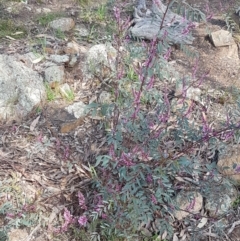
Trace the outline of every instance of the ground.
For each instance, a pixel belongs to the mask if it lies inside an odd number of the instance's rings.
[[[76,212],[76,190],[85,189],[91,177],[91,172],[87,163],[94,163],[96,155],[105,152],[104,147],[105,140],[104,132],[99,125],[99,120],[89,119],[74,124],[78,127],[77,132],[68,131],[64,133],[59,132],[62,123],[66,122],[67,118],[66,113],[58,106],[67,106],[66,101],[56,100],[46,104],[41,111],[40,119],[35,119],[39,116],[38,110],[34,110],[23,120],[13,123],[4,123],[0,127],[0,206],[9,201],[19,211],[31,216],[31,223],[38,221],[45,225],[37,226],[29,240],[81,240],[78,236],[69,238],[68,234],[52,235],[52,228],[60,225],[62,218],[62,210],[66,205]],[[28,0],[27,4],[15,1],[0,0],[0,54],[11,54],[17,53],[22,54],[31,51],[43,51],[44,46],[34,36],[41,34],[57,35],[47,25],[49,21],[57,16],[72,16],[76,23],[84,25],[92,34],[86,38],[79,38],[74,31],[64,34],[56,44],[56,48],[60,48],[59,43],[75,40],[87,49],[94,44],[103,41],[105,35],[111,34],[111,30],[108,26],[109,22],[105,22],[106,14],[104,6],[106,2],[99,0],[86,6],[83,1],[65,0]],[[214,1],[208,0],[187,0],[188,3],[203,10],[209,9],[209,14],[214,13],[208,25],[200,24],[201,31],[194,34],[196,38],[193,45],[189,47],[190,51],[197,52],[200,57],[198,62],[199,76],[206,73],[206,88],[215,88],[235,94],[240,92],[239,69],[240,64],[237,51],[233,52],[227,46],[220,50],[214,47],[204,33],[207,28],[211,31],[226,27],[222,15],[238,7],[238,2],[231,0]],[[191,74],[197,60],[189,58],[182,53],[177,45],[172,52],[170,61],[182,75]],[[67,82],[75,87],[76,94],[80,88],[82,79],[81,70],[76,67],[67,71]],[[92,90],[94,84],[86,90],[85,96],[74,96],[86,103],[93,97]],[[240,228],[236,227],[229,238],[235,241],[239,240]],[[131,14],[132,9],[130,5],[125,14]],[[5,224],[0,214],[0,224]],[[28,231],[32,231],[30,225],[26,225]],[[10,34],[18,32],[22,33],[15,35]],[[230,55],[226,59],[226,53]],[[25,210],[21,209],[25,204]],[[233,222],[237,219],[233,217]]]

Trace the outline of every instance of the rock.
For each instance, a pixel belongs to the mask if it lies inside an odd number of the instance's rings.
[[[8,235],[9,241],[26,241],[28,236],[28,234],[26,230],[24,229],[12,229]]]
[[[214,196],[214,195],[208,197],[205,205],[205,209],[209,211],[209,215],[212,216],[216,216],[221,215],[227,212],[231,206],[232,201],[229,195],[225,194],[221,197],[216,199]]]
[[[85,65],[86,72],[87,78],[91,78],[95,75],[103,77],[109,76],[113,70],[114,72],[115,70],[115,65],[117,54],[117,52],[115,48],[108,44],[98,44],[90,48],[87,54],[87,59]]]
[[[100,95],[99,96],[99,102],[103,104],[109,103],[113,102],[111,100],[111,93],[110,93],[106,91],[102,91]]]
[[[62,66],[52,65],[54,66],[51,66],[45,69],[45,81],[49,82],[47,83],[57,82],[61,83],[63,82],[65,78],[64,67]]]
[[[138,4],[135,8],[134,17],[133,21],[134,25],[129,28],[129,32],[130,36],[136,38],[152,40],[157,37],[161,39],[165,37],[166,31],[171,37],[171,41],[175,44],[190,44],[193,42],[193,38],[189,32],[195,27],[195,25],[169,9],[167,11],[167,6],[160,1],[154,1],[150,10],[146,6],[145,0],[140,0],[142,1],[138,1],[137,0]],[[186,29],[188,29],[188,33],[182,34]],[[160,30],[160,26],[162,27]]]
[[[65,46],[63,50],[65,53],[65,54],[72,55],[77,55],[77,57],[80,53],[80,48],[79,44],[75,43],[77,42],[71,41],[73,42],[68,42],[66,46]]]
[[[226,175],[232,179],[236,182],[236,184],[240,185],[240,163],[239,146],[238,148],[236,147],[237,148],[233,151],[230,151],[226,156],[219,159],[217,165],[220,172],[221,173],[224,175]]]
[[[60,127],[60,132],[63,133],[68,133],[72,131],[78,127],[79,126],[83,124],[84,124],[85,117],[81,117],[77,119],[73,119],[72,121],[62,123]]]
[[[51,12],[51,9],[47,8],[37,8],[36,11],[36,13],[41,14],[42,13],[46,13],[44,14],[49,13]]]
[[[47,57],[47,59],[52,61],[58,64],[61,64],[69,62],[69,58],[70,59],[68,55],[60,55],[52,54],[54,55],[50,55],[48,59]]]
[[[44,56],[42,55],[31,52],[27,53],[23,55],[19,55],[18,58],[19,60],[23,62],[30,68],[32,68],[33,64],[36,64],[40,62],[44,59]]]
[[[227,57],[230,58],[234,59],[239,60],[238,50],[238,46],[237,44],[233,44],[228,47]]]
[[[152,233],[146,228],[142,227],[140,230],[144,237],[152,237]]]
[[[87,37],[89,35],[89,31],[83,26],[76,26],[75,31],[76,31],[78,36],[85,37]]]
[[[69,65],[67,66],[71,68],[75,66],[78,60],[78,58],[74,55],[72,55],[68,64]]]
[[[184,86],[184,89],[186,89],[186,92],[183,91],[183,84],[184,83],[180,82],[176,84],[176,88],[175,93],[176,96],[184,94],[186,94],[186,97],[191,100],[194,100],[199,102],[200,101],[201,91],[199,88],[195,88],[191,86],[190,87],[186,86],[188,85]]]
[[[185,101],[179,100],[174,99],[171,103],[171,110],[174,114],[181,115],[186,112],[187,112],[191,105],[192,105],[192,101],[187,99],[183,100]]]
[[[215,47],[219,47],[224,46],[235,44],[235,42],[233,38],[231,33],[225,30],[217,30],[219,31],[212,32],[210,36],[213,43]]]
[[[176,203],[181,210],[175,211],[174,216],[179,220],[181,220],[191,214],[195,214],[199,212],[201,210],[203,203],[203,198],[200,193],[196,192],[189,192],[191,191],[185,192],[183,191],[179,193],[176,198]],[[182,210],[186,210],[186,211],[182,211]],[[189,212],[186,212],[187,210]]]
[[[69,105],[69,106],[65,108],[69,113],[74,115],[76,117],[74,118],[79,118],[83,116],[85,116],[85,112],[86,106],[83,102],[80,101],[75,103],[71,105]]]
[[[212,186],[211,184],[212,191],[210,190],[208,196],[207,194],[205,204],[205,208],[209,213],[209,215],[213,217],[221,215],[227,212],[232,206],[233,201],[236,199],[237,195],[237,191],[233,185],[225,179],[223,179],[219,174],[218,176],[214,176]],[[219,183],[221,183],[221,185],[219,188]],[[218,187],[219,191],[215,189]]]
[[[70,31],[75,25],[75,23],[73,19],[71,18],[59,18],[61,19],[54,20],[51,22],[49,24],[50,27],[56,30],[59,30],[63,32],[68,31]]]
[[[20,61],[14,56],[0,55],[0,119],[5,120],[16,120],[27,115],[35,106],[39,105],[46,100],[46,96],[45,89],[42,77],[35,71],[28,67],[21,61]]]
[[[79,126],[83,124],[84,124],[85,116],[81,116],[80,118],[76,118],[73,114],[68,112],[66,109],[60,108],[58,108],[60,109],[51,107],[46,109],[47,113],[47,114],[50,118],[50,122],[55,126],[60,126],[60,132],[63,133],[68,133],[72,131]]]
[[[235,14],[240,17],[240,7],[239,7],[235,10]]]

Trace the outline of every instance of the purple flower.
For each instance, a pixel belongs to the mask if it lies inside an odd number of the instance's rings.
[[[155,196],[152,194],[151,197],[152,202],[156,205],[157,204],[157,200]]]
[[[65,208],[64,213],[64,219],[65,221],[63,225],[62,226],[61,230],[63,231],[67,231],[69,225],[75,222],[75,220],[71,214],[70,215],[70,211]]]
[[[103,213],[102,214],[101,216],[103,219],[107,219],[108,218],[107,214]]]
[[[80,226],[86,227],[87,221],[88,221],[86,216],[84,215],[83,215],[79,217],[78,222]]]
[[[120,163],[125,166],[128,166],[129,167],[134,165],[134,161],[133,163],[131,155],[130,153],[122,153],[121,156]]]
[[[153,182],[153,178],[151,174],[147,174],[146,180],[148,183],[152,183]]]
[[[9,218],[15,218],[15,214],[11,213],[7,213],[6,217],[7,216]]]
[[[87,208],[85,202],[85,198],[83,194],[79,191],[78,193],[79,205],[81,208],[81,209],[86,210],[87,210]]]
[[[164,55],[164,59],[167,60],[170,58],[171,53],[171,49],[170,47]]]
[[[238,165],[237,167],[236,165],[235,172],[240,173],[240,165]]]

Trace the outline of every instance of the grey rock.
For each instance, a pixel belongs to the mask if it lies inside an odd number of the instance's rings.
[[[82,46],[81,46],[77,43],[73,41],[72,42],[68,42],[66,46],[65,46],[63,50],[65,54],[72,55],[77,55],[77,57],[80,53],[81,52],[80,49]]]
[[[56,30],[59,30],[63,32],[68,31],[70,31],[75,25],[75,23],[73,19],[71,18],[59,18],[61,19],[54,20],[51,22],[49,24],[50,27]]]
[[[65,108],[68,112],[69,113],[74,115],[76,117],[74,118],[79,118],[83,116],[85,116],[85,112],[86,106],[83,102],[80,101],[75,103],[71,105],[69,105],[69,106]]]
[[[198,88],[197,88],[190,86],[191,87],[185,86],[184,89],[186,89],[186,93],[183,89],[183,86],[182,81],[180,84],[176,84],[176,89],[175,94],[176,96],[181,95],[185,93],[186,94],[186,98],[191,99],[189,100],[194,100],[199,102],[200,100],[201,94],[201,90]]]
[[[91,78],[95,75],[99,75],[103,76],[110,75],[110,73],[115,71],[115,65],[117,54],[117,52],[115,48],[114,48],[109,44],[98,44],[90,48],[87,54],[84,71],[86,75],[87,78]],[[104,72],[104,68],[109,70],[108,73],[102,73]]]
[[[83,26],[76,26],[75,30],[77,34],[78,35],[83,37],[87,37],[89,35],[89,31]]]
[[[240,7],[238,7],[235,12],[237,16],[238,15],[240,18]]]
[[[107,103],[111,103],[111,93],[110,93],[106,91],[102,91],[100,95],[99,96],[99,102],[103,104]]]
[[[135,25],[130,28],[129,31],[130,35],[136,38],[146,39],[151,40],[157,37],[162,38],[167,30],[169,36],[171,34],[171,38],[175,44],[185,43],[186,44],[192,44],[193,38],[190,34],[181,34],[190,25],[188,21],[181,16],[176,14],[170,10],[168,10],[166,16],[165,13],[167,7],[160,1],[153,1],[152,5],[151,10],[146,7],[145,0],[139,1],[134,13],[134,20]],[[159,29],[162,24],[162,30]],[[163,16],[165,17],[163,22]]]
[[[68,55],[50,55],[48,59],[47,57],[47,59],[52,61],[58,64],[61,64],[69,62],[69,58],[70,59]]]
[[[234,146],[233,145],[232,150],[228,150],[228,152],[223,156],[219,159],[217,165],[219,170],[222,174],[227,176],[233,180],[234,180],[237,185],[240,185],[240,156],[239,154],[240,150],[239,146]]]
[[[146,228],[142,227],[141,229],[141,233],[145,236],[148,237],[152,237],[152,233]]]
[[[179,220],[181,220],[189,215],[190,215],[190,213],[196,214],[197,213],[201,210],[203,203],[203,198],[200,193],[196,192],[186,191],[188,192],[183,191],[177,194],[176,201],[177,207],[178,205],[181,210],[179,210],[175,211],[174,216]],[[187,211],[182,211],[185,210]]]
[[[23,241],[27,240],[28,236],[28,231],[27,233],[26,229],[12,229],[8,235],[9,241]]]
[[[210,216],[216,216],[221,215],[227,212],[231,207],[233,202],[237,196],[237,191],[233,185],[227,180],[222,178],[221,175],[218,175],[213,178],[213,182],[210,188],[213,188],[213,191],[209,191],[209,193],[206,197],[205,205],[205,209],[208,211]],[[221,183],[221,192],[218,192],[214,190],[214,186],[219,186],[219,183]]]
[[[63,82],[65,78],[64,67],[62,66],[52,65],[54,66],[51,66],[45,69],[45,81],[50,82],[48,83],[54,82],[58,82],[62,83]]]
[[[26,64],[27,66],[32,68],[33,64],[37,64],[43,60],[44,58],[44,56],[42,55],[31,52],[29,52],[23,55],[19,55],[18,58]]]
[[[68,67],[74,67],[76,64],[78,60],[77,56],[73,55],[72,55],[68,64]]]
[[[220,30],[213,32],[210,36],[213,43],[215,47],[219,47],[231,45],[235,44],[235,42],[233,38],[231,33],[225,30]]]
[[[0,55],[0,119],[9,120],[18,119],[28,114],[32,110],[34,106],[38,105],[46,100],[46,95],[42,77],[35,71],[25,65],[24,63],[14,56]]]
[[[48,8],[37,8],[36,11],[36,13],[40,14],[41,13],[46,13],[44,14],[49,13],[52,11],[52,10]]]

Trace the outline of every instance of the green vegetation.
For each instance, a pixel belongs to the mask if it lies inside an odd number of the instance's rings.
[[[97,8],[87,7],[83,8],[85,9],[81,12],[80,16],[81,20],[82,18],[84,22],[89,23],[95,23],[104,22],[108,20],[107,17],[108,8],[107,7],[104,3]]]
[[[89,0],[77,0],[78,4],[81,6],[86,6],[89,2]]]
[[[232,202],[232,206],[235,210],[236,209],[240,206],[240,197],[239,195],[233,203]]]
[[[70,91],[65,91],[64,96],[64,97],[67,101],[72,102],[74,100],[75,96],[73,90],[68,90]]]
[[[58,28],[55,32],[55,36],[60,39],[64,39],[66,37],[64,33],[64,32],[59,29]]]
[[[0,204],[0,219],[6,215],[7,217],[7,221],[3,227],[1,224],[0,231],[0,240],[6,240],[7,234],[11,229],[15,228],[19,228],[30,227],[34,226],[38,223],[44,221],[40,219],[39,214],[37,210],[35,205],[33,204],[33,200],[31,200],[25,196],[23,194],[25,190],[21,184],[17,175],[13,172],[11,178],[4,182],[0,182],[0,191],[1,195],[8,195],[12,197],[11,200],[5,202]],[[17,202],[17,208],[15,205]]]
[[[52,13],[46,13],[42,15],[40,15],[37,19],[38,23],[43,26],[47,26],[50,22],[58,18],[63,17],[66,15],[62,13],[54,13],[50,12]]]
[[[50,102],[55,100],[57,96],[57,92],[56,90],[51,88],[51,86],[47,83],[45,83],[46,92],[47,96],[47,100]]]
[[[8,36],[9,36],[15,39],[19,39],[25,37],[27,33],[26,29],[22,26],[20,26],[16,24],[11,20],[10,19],[6,20],[0,19],[0,38],[2,38]]]

